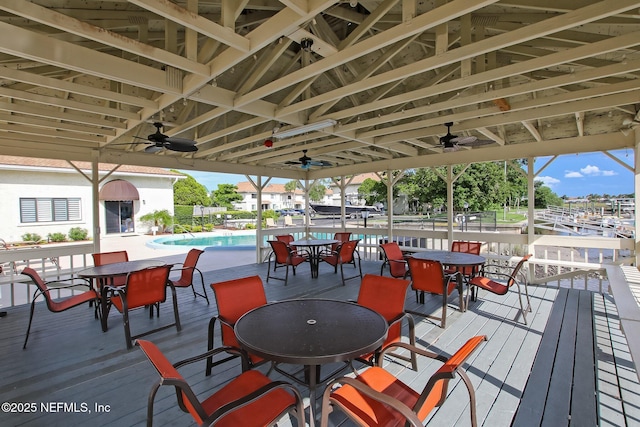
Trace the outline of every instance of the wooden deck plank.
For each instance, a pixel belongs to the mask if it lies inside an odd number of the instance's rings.
[[[553,368],[543,416],[541,425],[550,427],[569,423],[570,419],[569,415],[571,396],[571,387],[573,383],[573,378],[572,374],[573,370],[575,355],[576,323],[578,311],[578,295],[573,292],[568,292],[566,304],[564,308],[559,337],[555,354],[555,359],[552,363]],[[537,371],[532,372],[534,375]]]
[[[596,391],[596,382],[595,345],[593,322],[593,293],[581,290],[579,298],[578,318],[576,336],[576,352],[574,364],[573,383],[571,403],[571,416],[570,425],[577,426],[592,425],[597,418]]]
[[[519,348],[506,347],[504,351],[515,353],[513,364],[506,366],[508,372],[496,398],[491,403],[490,410],[482,424],[489,426],[499,424],[506,418],[513,419],[530,374],[542,337],[543,332],[550,314],[553,302],[557,294],[557,289],[542,287],[534,287],[531,292],[532,306],[531,321]]]
[[[108,332],[102,333],[91,309],[80,308],[57,314],[50,313],[42,306],[38,306],[28,350],[21,349],[28,313],[28,306],[9,308],[9,316],[0,319],[0,360],[5,372],[0,381],[0,400],[15,402],[84,402],[111,405],[108,413],[9,414],[0,412],[0,425],[48,425],[143,426],[146,421],[146,402],[149,389],[158,376],[139,350],[126,351],[119,313],[110,314]],[[540,336],[548,317],[557,290],[537,286],[532,289],[533,305],[530,326],[523,326],[521,319],[514,320],[519,306],[514,291],[503,297],[484,293],[464,314],[455,309],[457,298],[453,298],[447,329],[442,329],[429,320],[415,316],[419,345],[450,355],[469,337],[478,334],[487,334],[489,338],[469,361],[468,372],[478,392],[479,426],[509,426],[516,411]],[[218,312],[209,287],[210,306],[201,298],[194,299],[189,289],[177,294],[184,329],[178,334],[174,327],[149,336],[173,362],[206,351],[206,331],[209,319]],[[341,299],[356,299],[360,281],[353,279],[343,286],[331,267],[322,265],[319,279],[312,279],[304,265],[286,287],[279,281],[264,282],[268,301],[305,297],[321,297]],[[468,398],[463,384],[454,380],[450,391],[451,397],[443,408],[433,415],[430,425],[468,426]],[[198,392],[208,393],[239,373],[239,366],[235,361],[217,367],[212,377],[204,377],[204,364],[198,364],[181,371]],[[192,425],[191,417],[176,408],[174,391],[166,387],[157,396],[154,424],[160,426]],[[241,268],[219,269],[204,265],[205,283],[256,274],[266,279],[266,264],[250,264]],[[386,367],[420,388],[436,364],[420,363],[417,373],[393,361]],[[637,392],[619,366],[612,374],[620,373],[621,394],[629,401],[619,405],[629,415],[640,406]],[[416,304],[413,292],[408,290],[406,302],[408,308],[439,312],[439,298],[428,298],[424,306]],[[150,319],[140,309],[131,320],[134,327],[150,327]],[[331,425],[354,426],[342,413],[330,415]],[[622,346],[616,341],[611,346],[612,356],[625,363]],[[379,262],[363,263],[363,272],[379,274]],[[164,304],[159,321],[169,321],[171,317],[170,305]],[[290,419],[280,421],[279,426],[296,425]]]
[[[554,368],[553,366],[556,354],[555,351],[560,336],[562,320],[565,306],[567,301],[568,293],[566,289],[561,289],[558,293],[547,323],[534,363],[532,371],[537,373],[530,377],[526,387],[531,387],[531,395],[529,395],[527,401],[520,404],[514,422],[517,426],[539,426],[542,422],[545,405],[549,388],[549,381]]]

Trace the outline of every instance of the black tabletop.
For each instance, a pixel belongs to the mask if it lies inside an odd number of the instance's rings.
[[[131,272],[140,270],[151,267],[166,265],[165,262],[157,260],[137,260],[133,261],[130,261],[114,263],[91,267],[78,272],[78,277],[93,278],[117,276],[121,276],[126,275]]]
[[[310,247],[315,246],[326,246],[334,244],[340,242],[334,239],[299,239],[301,240],[296,240],[290,243],[291,246],[306,246]]]
[[[478,255],[461,252],[445,251],[434,251],[430,250],[413,253],[412,257],[418,259],[422,259],[438,261],[443,265],[456,266],[473,266],[483,264],[486,262],[486,258],[482,256]]]
[[[387,336],[387,322],[380,314],[368,308],[349,302],[321,299],[297,299],[278,302],[259,307],[245,314],[236,322],[235,331],[238,340],[248,351],[264,358],[278,362],[308,365],[315,365],[350,360],[369,353],[381,346]]]

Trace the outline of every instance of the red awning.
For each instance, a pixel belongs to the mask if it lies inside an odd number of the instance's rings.
[[[107,183],[103,186],[99,193],[99,200],[112,201],[126,201],[139,200],[139,193],[134,185],[127,181],[118,179],[119,180],[114,180]]]

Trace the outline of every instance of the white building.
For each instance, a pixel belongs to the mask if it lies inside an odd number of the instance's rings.
[[[284,184],[268,184],[262,191],[262,209],[266,210],[270,209],[274,210],[285,209],[304,209],[305,205],[303,190],[297,189],[293,192],[286,192]],[[238,193],[243,196],[243,200],[239,202],[234,203],[234,207],[239,210],[252,211],[257,211],[257,191],[250,182],[245,181],[237,183]]]
[[[26,158],[0,155],[0,192],[2,199],[0,214],[3,220],[0,224],[0,237],[6,241],[21,241],[24,233],[34,233],[44,238],[51,233],[68,234],[69,230],[76,227],[87,229],[92,238],[93,226],[91,164],[87,162],[69,162],[61,160]],[[173,215],[173,184],[183,176],[162,168],[106,164],[98,164],[100,181],[99,187],[100,231],[101,235],[132,232],[147,233],[150,227],[137,219],[156,210],[167,210]]]

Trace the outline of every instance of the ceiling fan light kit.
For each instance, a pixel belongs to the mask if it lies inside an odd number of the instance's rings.
[[[286,138],[324,129],[331,127],[336,125],[336,120],[330,119],[326,119],[321,121],[283,130],[279,130],[278,132],[274,132],[274,137],[279,139]]]

